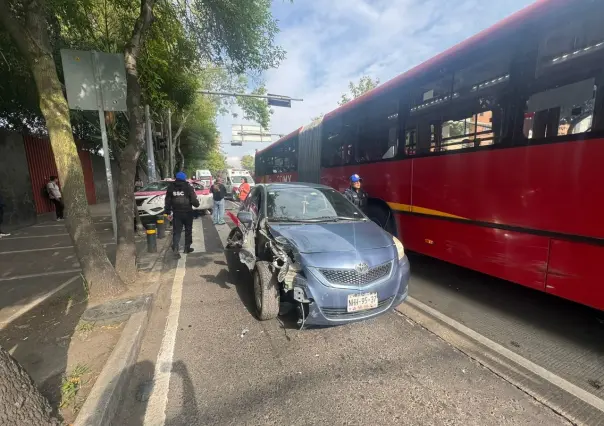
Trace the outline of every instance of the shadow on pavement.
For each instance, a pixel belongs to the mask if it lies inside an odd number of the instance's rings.
[[[240,262],[238,251],[234,249],[225,249],[224,252],[229,273],[231,280],[234,284],[239,297],[250,315],[255,318],[255,305],[253,291],[253,280],[252,275],[247,266]]]
[[[153,391],[155,376],[154,378],[155,365],[149,361],[141,361],[132,366],[125,372],[125,376],[130,380],[137,378],[145,378],[136,386],[136,402],[128,407],[128,415],[124,416],[121,404],[110,406],[109,410],[116,410],[106,414],[103,424],[126,424],[130,426],[143,426],[150,397]],[[180,412],[174,417],[166,418],[166,424],[187,425],[196,423],[200,416],[195,395],[195,388],[187,365],[181,361],[177,361],[172,364],[171,370],[172,374],[170,380],[170,391],[183,396],[182,401],[169,401],[169,407],[180,406]],[[117,396],[112,394],[110,390],[106,390],[100,399],[95,412],[104,413],[107,409],[107,402],[113,403],[122,401],[126,398],[123,393],[131,389],[128,382],[123,382],[123,390],[117,390],[118,400],[113,399]],[[183,388],[175,389],[180,384]]]
[[[66,373],[70,343],[74,335],[81,316],[88,306],[87,296],[80,279],[78,281],[62,290],[33,309],[15,320],[0,331],[0,344],[19,362],[32,378],[41,392],[49,401],[53,409],[53,415],[60,416],[58,411],[61,400],[61,387],[63,378]]]
[[[604,340],[601,336],[604,331],[604,313],[545,293],[434,259],[411,253],[412,276],[421,278],[440,288],[444,293],[453,291],[483,306],[490,315],[500,315],[548,332],[573,342],[588,350],[604,353]],[[424,303],[431,304],[431,300],[423,300]]]

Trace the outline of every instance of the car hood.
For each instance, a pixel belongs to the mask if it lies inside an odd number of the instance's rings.
[[[362,222],[320,223],[298,224],[270,224],[270,230],[274,237],[284,237],[301,253],[317,253],[344,252],[368,250],[392,246],[394,244],[391,236],[384,231],[372,221]]]

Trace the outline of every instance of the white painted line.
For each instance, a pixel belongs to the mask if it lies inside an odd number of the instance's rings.
[[[22,279],[30,278],[43,277],[51,275],[58,275],[72,273],[77,273],[81,271],[81,269],[71,269],[67,270],[53,271],[48,272],[33,274],[16,276],[6,277],[0,277],[0,281],[8,281]]]
[[[48,251],[56,250],[73,248],[74,246],[69,245],[71,246],[61,246],[45,248],[32,249],[20,250],[10,251],[6,251],[0,252],[0,255],[12,254],[27,253],[31,252]],[[103,246],[114,245],[115,243],[116,242],[112,242],[108,243],[103,243]]]
[[[500,355],[505,357],[528,370],[534,374],[551,383],[597,409],[604,412],[604,401],[591,393],[571,383],[559,376],[504,347],[434,309],[415,299],[409,296],[407,300],[410,304],[436,318],[463,334],[477,341]]]
[[[44,238],[49,237],[66,236],[70,234],[66,233],[58,233],[60,234],[42,235],[21,236],[16,236],[4,237],[3,236],[2,241],[7,240],[24,239],[33,238]]]
[[[65,227],[65,223],[60,223],[58,224],[54,223],[50,223],[48,224],[39,224],[30,226],[30,227],[35,228],[55,227]],[[110,221],[99,221],[97,222],[93,221],[93,224],[112,224],[112,222]]]
[[[177,265],[172,288],[171,297],[171,301],[161,346],[156,362],[154,374],[154,382],[153,386],[147,407],[143,424],[146,426],[164,426],[166,418],[166,409],[173,361],[174,349],[178,327],[179,318],[181,303],[183,283],[186,269],[186,256],[182,256],[179,260]]]
[[[173,360],[173,359],[181,305],[183,284],[186,271],[186,265],[187,255],[182,255],[178,262],[173,281],[171,296],[171,302],[164,331],[162,342],[155,366],[154,377],[154,382],[147,407],[143,424],[145,426],[164,426],[166,418],[166,411]],[[197,252],[201,252],[205,251],[203,231],[202,225],[197,225],[197,221],[193,221],[193,246]]]
[[[21,308],[4,321],[0,321],[0,330],[4,329],[11,323],[19,317],[23,315],[40,304],[53,295],[69,285],[79,278],[79,275],[71,278],[62,284],[58,287],[51,290]]]
[[[194,220],[193,225],[192,246],[195,250],[195,252],[205,252],[206,250],[205,246],[204,231],[203,227],[208,225],[203,218],[197,219],[199,220]],[[208,222],[210,227],[212,226],[211,222]]]

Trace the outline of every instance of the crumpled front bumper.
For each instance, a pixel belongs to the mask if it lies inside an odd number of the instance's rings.
[[[388,312],[405,301],[408,295],[408,284],[410,276],[410,265],[406,256],[399,261],[395,262],[395,267],[389,278],[374,285],[370,285],[360,289],[354,288],[339,288],[326,286],[317,272],[313,271],[307,274],[306,285],[304,289],[307,299],[311,299],[308,315],[305,319],[305,325],[325,326],[336,325],[365,320]],[[347,312],[348,295],[353,294],[367,293],[370,292],[378,292],[378,308],[357,312]]]

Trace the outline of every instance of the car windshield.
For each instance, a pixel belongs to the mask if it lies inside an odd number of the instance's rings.
[[[269,188],[267,199],[267,215],[269,220],[276,221],[290,221],[315,222],[345,220],[366,220],[363,214],[341,194],[332,188],[289,187],[283,188]]]
[[[167,188],[169,184],[170,183],[165,181],[161,181],[159,182],[152,182],[148,184],[140,189],[141,192],[164,191],[168,189]]]
[[[254,182],[253,179],[249,176],[231,176],[231,178],[232,182],[238,184],[242,183],[243,178],[246,177],[248,182],[250,185],[255,183]]]

